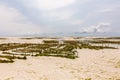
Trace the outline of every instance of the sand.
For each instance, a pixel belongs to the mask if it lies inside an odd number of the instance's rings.
[[[17,60],[13,63],[5,64],[7,63],[1,63],[0,66],[0,80],[120,80],[120,49],[111,50],[113,49],[96,50],[82,49],[77,51],[79,52],[79,58],[75,59],[75,60],[63,58],[55,57],[28,57],[27,60]]]
[[[0,80],[120,80],[120,49],[113,49],[95,50],[85,49],[81,49],[77,51],[79,52],[79,58],[75,59],[74,60],[70,59],[55,57],[31,57],[27,57],[27,60],[15,60],[15,62],[13,63],[0,63]],[[22,37],[8,37],[8,39],[2,39],[0,40],[0,44],[7,43],[42,43],[43,40],[47,40],[45,39],[27,39],[29,40],[23,39],[19,39]],[[74,40],[72,37],[66,38],[67,37],[61,39],[68,40]],[[82,38],[82,40],[86,39],[87,38]],[[49,38],[48,40],[50,40]],[[0,53],[1,55],[1,51]]]

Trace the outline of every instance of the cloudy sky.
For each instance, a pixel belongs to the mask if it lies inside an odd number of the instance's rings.
[[[0,0],[0,35],[13,35],[30,34],[49,33],[59,33],[82,32],[116,32],[120,33],[120,0]]]

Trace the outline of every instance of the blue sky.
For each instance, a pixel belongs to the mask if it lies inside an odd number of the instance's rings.
[[[118,32],[119,34],[120,30],[120,0],[0,0],[0,35],[15,35],[30,34],[49,33],[58,33],[63,32],[61,33],[80,32]]]

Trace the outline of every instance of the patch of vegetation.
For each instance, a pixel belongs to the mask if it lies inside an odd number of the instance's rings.
[[[1,60],[0,58],[0,63],[13,63],[15,61],[11,60]]]
[[[2,54],[14,54],[12,53],[3,51]]]
[[[28,55],[29,57],[30,55],[35,56],[47,56],[62,57],[71,59],[75,59],[79,56],[78,55],[77,49],[80,49],[85,48],[98,50],[101,49],[115,49],[117,48],[106,46],[97,46],[91,45],[92,43],[99,44],[97,43],[102,44],[108,43],[109,44],[114,43],[110,41],[96,40],[86,40],[82,41],[74,40],[62,40],[63,42],[61,43],[57,40],[44,40],[42,44],[38,44],[26,43],[12,43],[4,44],[0,44],[0,50],[4,52],[1,54],[4,54],[4,57],[3,55],[1,56],[0,56],[1,58],[5,58],[10,60],[13,61],[15,59],[21,59],[26,60]],[[7,51],[10,50],[11,50],[11,52]],[[16,53],[21,53],[19,54],[15,54]],[[14,52],[14,54],[13,54],[12,52]],[[114,42],[117,43],[119,42]],[[5,62],[7,61],[2,61]]]
[[[14,61],[13,62],[13,57],[9,56],[2,56],[0,55],[0,63],[13,63]],[[3,61],[1,58],[4,58]]]
[[[35,38],[19,38],[21,39],[30,40]]]
[[[76,50],[74,47],[75,46],[67,45],[61,44],[63,45],[55,44],[37,44],[33,46],[29,46],[28,48],[18,49],[13,51],[17,52],[26,53],[30,53],[34,56],[50,56],[60,57],[64,57],[74,59],[78,56],[75,55],[77,51]],[[34,55],[33,54],[33,53],[37,53]]]
[[[60,42],[56,40],[44,40],[43,43],[46,44],[58,44]]]
[[[17,59],[26,59],[26,56],[21,57],[23,56],[19,57],[21,56],[15,56],[15,54],[11,54],[13,55],[0,55],[0,58],[5,58],[10,60]]]
[[[84,80],[92,80],[92,78],[87,78]]]
[[[32,44],[26,44],[14,43],[9,43],[7,44],[0,44],[0,51],[4,51],[14,49],[19,48],[26,47]]]
[[[8,38],[0,38],[0,40],[6,40]]]
[[[115,41],[103,40],[94,40],[92,41],[88,41],[91,43],[104,44],[108,44],[106,43],[111,44],[120,44],[120,41]]]

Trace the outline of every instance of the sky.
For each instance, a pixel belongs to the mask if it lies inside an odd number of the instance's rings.
[[[80,32],[84,32],[93,33],[91,32],[105,33],[105,32],[109,33],[113,32],[120,33],[120,0],[0,0],[0,36],[13,35],[19,35],[32,34],[51,33],[65,33]]]

